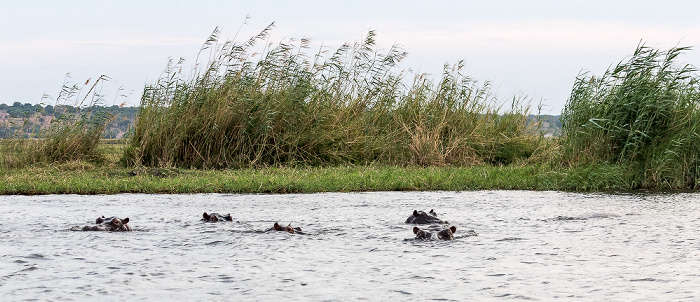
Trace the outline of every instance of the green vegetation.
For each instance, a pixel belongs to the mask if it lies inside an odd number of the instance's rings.
[[[124,160],[131,165],[221,169],[278,166],[310,166],[387,164],[400,166],[415,165],[423,166],[505,164],[526,159],[538,148],[541,138],[534,128],[538,123],[528,123],[528,111],[516,99],[508,110],[500,108],[491,97],[488,84],[481,85],[462,74],[462,63],[446,68],[441,78],[436,84],[419,74],[407,88],[403,73],[394,70],[396,65],[407,54],[395,45],[385,52],[375,50],[374,33],[370,31],[362,43],[346,44],[327,57],[321,52],[313,56],[306,53],[308,41],[302,40],[298,46],[283,42],[258,56],[252,48],[267,36],[269,28],[243,44],[228,41],[210,55],[213,59],[191,75],[182,75],[179,66],[170,66],[156,83],[147,87],[141,102],[141,109]],[[204,48],[214,47],[218,32],[214,31]]]
[[[465,169],[454,167],[409,167],[405,168],[397,167],[341,166],[322,168],[315,167],[299,168],[290,167],[258,169],[196,170],[152,168],[130,169],[120,167],[112,168],[98,167],[86,162],[71,162],[45,167],[6,171],[0,175],[0,194],[99,194],[132,193],[294,193],[372,191],[510,189],[531,190],[627,190],[626,183],[616,175],[605,178],[600,177],[611,170],[594,168],[576,172],[568,168],[559,172],[550,171],[546,172],[531,166],[496,167],[492,166],[482,166]]]
[[[38,115],[24,114],[25,127],[15,128],[15,133],[32,133],[33,140],[18,134],[0,141],[0,194],[102,193],[289,192],[512,189],[589,191],[647,189],[693,189],[700,188],[698,78],[693,67],[674,63],[686,47],[662,51],[640,45],[634,55],[599,77],[582,74],[577,79],[561,119],[561,136],[545,137],[544,133],[556,133],[558,120],[532,116],[525,100],[515,99],[506,103],[493,98],[489,84],[481,84],[462,74],[462,62],[446,67],[437,82],[419,74],[410,79],[395,67],[407,54],[397,45],[384,52],[375,48],[373,31],[361,43],[347,44],[333,52],[307,53],[308,41],[283,43],[256,53],[256,44],[267,36],[269,28],[244,43],[229,41],[218,47],[216,30],[200,52],[212,59],[186,76],[181,62],[168,64],[163,76],[145,89],[133,128],[124,140],[104,140],[106,128],[117,118],[104,108],[98,81],[91,86],[65,85],[59,99],[80,105],[72,107],[53,106],[52,111],[63,110],[47,127],[28,126],[27,121],[37,121]],[[26,111],[14,110],[12,114],[19,116]]]
[[[688,48],[673,48],[667,51],[661,51],[640,45],[631,58],[619,64],[600,77],[582,75],[576,82],[562,117],[564,135],[561,142],[565,161],[575,167],[601,163],[623,167],[632,188],[697,188],[700,180],[700,92],[694,68],[688,65],[677,66],[674,61],[679,54]]]
[[[99,163],[105,159],[97,147],[106,126],[112,117],[105,112],[97,109],[96,105],[102,101],[102,96],[99,91],[100,83],[108,78],[102,76],[89,87],[87,92],[83,93],[82,86],[65,84],[58,97],[58,101],[73,101],[81,107],[85,104],[83,109],[79,110],[62,112],[59,116],[51,121],[49,127],[37,129],[36,139],[23,139],[15,137],[10,139],[5,139],[0,142],[0,149],[6,152],[0,160],[0,164],[6,168],[20,168],[41,163],[55,163],[77,161],[81,160]]]
[[[87,108],[75,107],[71,105],[48,105],[44,106],[41,104],[34,105],[27,103],[23,104],[16,101],[13,105],[0,104],[0,138],[39,138],[42,131],[49,127],[54,119],[59,119],[82,110],[91,110],[97,112],[103,112],[112,117],[105,129],[101,138],[104,139],[112,139],[123,138],[130,126],[134,123],[138,108],[115,105],[106,107],[98,105]]]

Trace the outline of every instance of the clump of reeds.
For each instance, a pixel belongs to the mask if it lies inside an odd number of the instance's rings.
[[[261,53],[256,52],[256,45],[268,36],[272,25],[256,36],[242,43],[231,41],[218,45],[218,29],[210,36],[202,49],[211,51],[210,61],[188,75],[182,72],[183,61],[168,64],[162,76],[154,83],[146,87],[131,138],[122,160],[131,165],[198,168],[232,168],[288,165],[385,164],[431,166],[440,165],[471,165],[487,163],[506,164],[526,158],[536,149],[540,136],[530,128],[537,125],[528,122],[528,108],[515,106],[510,110],[502,110],[492,95],[488,84],[482,85],[462,74],[463,64],[447,66],[440,80],[435,83],[424,75],[417,75],[411,84],[406,84],[404,72],[397,71],[397,65],[407,54],[396,44],[386,51],[376,49],[374,32],[370,31],[362,42],[344,45],[332,53],[322,50],[312,55],[308,53],[309,41],[303,38],[297,45],[292,41],[266,46]]]
[[[600,163],[619,164],[629,168],[635,187],[660,188],[696,188],[700,177],[700,113],[699,109],[700,95],[696,70],[691,65],[676,65],[676,58],[688,47],[677,47],[664,51],[640,45],[631,57],[609,70],[601,77],[589,76],[584,73],[577,78],[570,97],[562,114],[563,136],[562,143],[564,156],[573,165]]]
[[[89,87],[90,79],[82,85],[65,83],[56,100],[55,112],[49,126],[45,128],[37,127],[30,135],[31,139],[16,137],[2,139],[0,147],[4,152],[0,159],[0,165],[4,168],[19,168],[39,164],[63,163],[77,161],[87,161],[100,162],[103,157],[97,146],[104,130],[111,118],[99,105],[103,100],[101,93],[101,84],[109,78],[103,75]],[[72,110],[67,106],[60,105],[71,101],[78,110]]]

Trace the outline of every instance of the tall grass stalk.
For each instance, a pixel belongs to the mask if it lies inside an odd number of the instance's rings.
[[[690,48],[678,47],[663,51],[640,45],[631,57],[610,69],[600,78],[583,73],[577,78],[570,97],[562,114],[563,136],[562,143],[564,155],[573,166],[594,163],[618,164],[626,167],[636,187],[659,188],[697,188],[700,180],[700,113],[699,109],[700,93],[696,69],[688,64],[676,64],[677,56]]]
[[[309,52],[310,41],[306,39],[265,45],[262,52],[256,52],[258,43],[265,43],[272,25],[243,43],[229,41],[219,44],[219,29],[214,31],[201,49],[211,52],[211,60],[189,74],[182,73],[183,61],[169,63],[162,76],[153,84],[146,87],[134,131],[124,157],[126,164],[135,165],[198,168],[236,168],[290,165],[385,164],[430,166],[492,163],[505,164],[528,157],[536,147],[540,138],[527,121],[528,109],[508,110],[502,115],[488,83],[481,85],[463,74],[464,62],[445,67],[441,80],[434,82],[423,75],[418,75],[407,85],[404,71],[398,71],[397,64],[408,54],[397,44],[384,51],[376,47],[375,32],[370,31],[362,41],[344,45],[332,52],[322,49],[314,53]]]
[[[76,161],[89,161],[98,162],[104,159],[97,146],[106,126],[110,121],[111,116],[97,106],[103,104],[104,97],[101,93],[102,84],[110,78],[102,75],[90,85],[91,79],[81,85],[68,82],[69,76],[67,74],[66,80],[56,100],[55,113],[52,118],[49,126],[44,128],[37,128],[32,135],[33,139],[21,139],[17,137],[7,138],[0,140],[0,148],[3,152],[0,158],[0,167],[5,169],[26,167],[38,164],[46,164]],[[60,105],[70,103],[78,110],[71,111],[69,107]]]

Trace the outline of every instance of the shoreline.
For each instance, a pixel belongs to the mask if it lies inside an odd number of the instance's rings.
[[[215,193],[277,193],[363,192],[374,191],[448,191],[503,190],[559,191],[580,192],[642,191],[646,188],[633,188],[625,179],[622,168],[613,166],[595,166],[573,169],[553,169],[548,167],[526,166],[479,166],[466,168],[458,167],[402,167],[388,166],[380,167],[362,166],[314,167],[290,168],[292,167],[228,170],[208,170],[145,168],[135,169],[74,164],[64,164],[47,167],[0,170],[0,195],[95,194],[144,193],[170,194]],[[653,188],[673,190],[681,188]]]

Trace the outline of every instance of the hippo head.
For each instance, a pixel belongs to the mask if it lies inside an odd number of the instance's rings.
[[[213,213],[209,214],[205,212],[203,214],[203,221],[208,222],[228,221],[233,221],[231,214],[223,215],[217,213]]]
[[[431,208],[430,212],[427,212],[415,210],[414,211],[411,216],[408,217],[405,223],[418,224],[443,224],[448,222],[442,220],[437,218],[437,214]]]
[[[447,228],[442,230],[437,233],[437,238],[440,240],[454,240],[454,238],[453,234],[456,233],[456,227],[454,226],[449,227],[451,228]]]
[[[108,231],[132,231],[131,227],[129,226],[128,225],[129,219],[128,217],[123,219],[120,219],[115,217],[109,222],[109,226]]]
[[[440,240],[453,240],[454,238],[453,234],[457,231],[455,226],[451,226],[450,228],[443,229],[436,232],[433,238],[433,233],[428,230],[423,230],[415,226],[413,229],[414,234],[416,234],[416,238],[421,239],[432,239],[434,238]]]
[[[416,234],[416,238],[423,239],[429,239],[432,237],[432,233],[429,232],[421,229],[417,227],[414,227],[413,230],[414,234]]]
[[[209,222],[215,222],[219,220],[217,216],[218,215],[209,215],[206,211],[205,213],[204,211],[203,216],[204,221]]]
[[[271,229],[269,230],[281,231],[285,231],[294,235],[295,231],[301,231],[301,228],[297,227],[298,228],[293,228],[290,224],[286,226],[283,226],[276,222],[275,223]]]
[[[102,216],[95,219],[96,225],[83,227],[82,231],[132,231],[132,228],[128,224],[130,218],[121,219],[117,217],[111,217],[105,218],[105,216]]]

